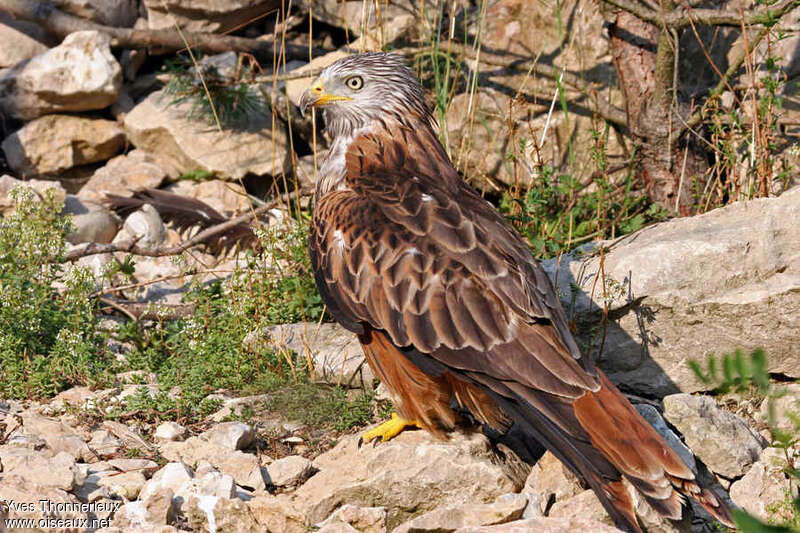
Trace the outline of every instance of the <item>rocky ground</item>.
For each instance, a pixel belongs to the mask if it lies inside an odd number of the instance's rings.
[[[76,387],[43,402],[0,400],[0,533],[24,527],[47,531],[157,531],[264,532],[444,532],[477,533],[615,531],[597,499],[547,452],[532,466],[472,428],[463,428],[441,442],[421,431],[409,431],[387,443],[358,447],[356,433],[319,435],[295,420],[263,415],[264,396],[235,397],[215,391],[221,409],[187,428],[172,421],[150,425],[98,417],[98,406],[124,405],[136,393],[160,390],[153,375],[118,374],[115,387],[97,390]],[[379,26],[372,11],[364,26],[361,2],[311,2],[315,22],[323,28],[318,44],[329,51],[310,62],[290,60],[281,73],[267,73],[263,96],[272,113],[250,113],[235,127],[221,131],[205,119],[191,118],[191,103],[175,104],[165,88],[167,77],[142,50],[121,50],[101,31],[76,31],[62,39],[29,22],[0,15],[0,112],[4,118],[0,165],[0,213],[8,217],[16,207],[9,192],[18,185],[30,188],[37,197],[52,189],[74,221],[70,252],[99,276],[121,251],[83,255],[90,243],[137,246],[154,251],[179,244],[188,237],[149,204],[122,217],[107,205],[107,193],[128,197],[140,189],[159,189],[204,202],[225,217],[246,213],[281,182],[302,190],[313,185],[311,117],[300,117],[294,104],[317,70],[347,53],[338,43],[346,29],[359,35],[350,49],[397,48],[420,35],[414,6],[392,2]],[[703,479],[729,492],[733,503],[764,519],[778,516],[793,487],[783,469],[796,460],[797,449],[776,449],[765,423],[767,403],[751,395],[707,395],[713,386],[696,379],[686,362],[737,349],[765,348],[772,377],[784,383],[788,393],[775,402],[779,415],[799,409],[800,333],[800,186],[777,197],[737,203],[696,217],[667,221],[613,241],[595,242],[544,264],[582,338],[612,378]],[[492,81],[473,98],[467,91],[454,94],[443,122],[454,157],[475,185],[489,192],[531,180],[529,151],[515,155],[521,166],[503,164],[506,150],[519,135],[551,125],[554,132],[536,157],[561,161],[569,138],[577,146],[576,159],[589,159],[592,120],[586,115],[547,114],[553,83],[535,89],[549,99],[520,111],[508,89],[522,86],[525,75],[498,67]],[[525,53],[532,45],[584,70],[612,102],[618,102],[601,15],[593,2],[571,2],[572,22],[581,27],[572,46],[562,49],[546,8],[505,0],[490,4],[485,31],[487,52]],[[245,351],[288,350],[309,359],[317,382],[370,390],[377,385],[353,336],[332,323],[279,324],[255,330],[242,341]],[[58,1],[59,8],[87,20],[118,27],[170,28],[174,17],[188,31],[222,31],[239,26],[270,2]],[[135,267],[139,301],[180,305],[187,289],[186,270],[194,268],[204,280],[247,264],[245,254],[214,254],[194,246],[179,265],[167,256],[138,256]],[[639,511],[649,531],[713,531],[707,515],[698,507],[680,524],[665,523],[640,501]],[[237,69],[238,56],[227,52],[202,60],[224,74]],[[627,160],[625,143],[612,137],[607,155],[611,164]],[[291,217],[277,206],[264,221],[280,227]],[[791,170],[796,150],[779,155],[780,168]],[[479,129],[465,119],[473,105],[480,109]],[[34,519],[29,525],[9,526],[8,518]],[[598,333],[605,307],[610,319],[602,336]],[[779,43],[789,51],[797,37]]]

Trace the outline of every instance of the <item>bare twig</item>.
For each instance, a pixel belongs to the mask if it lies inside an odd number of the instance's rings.
[[[246,223],[255,218],[265,214],[270,210],[293,199],[297,199],[310,195],[306,189],[285,193],[275,198],[263,206],[244,214],[206,229],[198,233],[193,237],[174,246],[165,246],[154,248],[147,248],[137,245],[135,241],[125,241],[114,244],[87,243],[68,251],[65,255],[65,261],[73,261],[83,257],[104,253],[125,252],[140,256],[159,257],[177,255],[196,245],[200,244],[214,236],[223,233],[240,224]]]
[[[117,48],[134,48],[155,47],[154,52],[167,53],[186,49],[186,44],[176,32],[170,29],[158,30],[144,30],[114,27],[97,24],[63,12],[51,5],[37,0],[3,0],[0,4],[0,10],[19,18],[35,22],[54,34],[63,37],[76,31],[93,30],[104,32],[111,37],[111,46]],[[247,52],[262,58],[272,58],[275,48],[274,43],[264,40],[205,33],[187,33],[183,34],[190,47],[202,52],[219,53],[231,51]],[[305,59],[309,56],[307,47],[285,43],[282,49],[288,59]],[[314,54],[324,54],[324,50],[315,49]]]

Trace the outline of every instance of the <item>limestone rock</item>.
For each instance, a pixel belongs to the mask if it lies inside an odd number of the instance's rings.
[[[105,199],[105,193],[112,193],[119,196],[129,197],[135,191],[147,188],[156,188],[160,186],[167,176],[165,171],[158,166],[148,155],[139,150],[134,150],[124,155],[120,155],[109,160],[106,165],[96,170],[87,183],[82,187],[76,196],[97,203],[102,203]]]
[[[15,19],[5,14],[0,14],[0,68],[12,67],[25,60],[47,51],[47,35],[37,24]]]
[[[225,33],[264,14],[280,8],[280,3],[272,0],[144,0],[143,4],[147,11],[147,16],[150,29],[173,29],[177,23],[185,31],[198,32]]]
[[[758,458],[766,444],[763,438],[741,418],[718,407],[712,398],[705,396],[694,396],[687,394],[675,394],[664,398],[665,418],[682,433],[690,449],[714,472],[729,478],[741,476]]]
[[[626,389],[658,397],[677,392],[705,390],[708,386],[698,381],[686,362],[694,358],[704,364],[707,355],[763,347],[768,355],[769,371],[800,377],[800,361],[794,348],[800,344],[800,257],[796,252],[800,247],[800,190],[799,186],[778,197],[738,202],[699,216],[676,219],[652,226],[605,244],[604,271],[610,297],[609,312],[616,317],[609,325],[601,364],[613,382],[625,384]],[[541,263],[552,279],[558,268],[557,287],[565,309],[574,309],[578,324],[596,323],[595,313],[602,308],[603,291],[594,291],[594,301],[589,301],[593,286],[600,271],[600,257],[586,248],[579,252]],[[570,288],[571,282],[578,286],[573,304]]]
[[[457,507],[445,508],[440,508],[417,517],[401,525],[393,531],[396,533],[449,533],[465,527],[476,526],[487,526],[508,523],[520,519],[528,503],[527,497],[520,494],[512,494],[510,498],[502,498],[490,504],[470,504]]]
[[[112,457],[116,456],[124,445],[122,441],[116,437],[107,430],[103,429],[99,429],[92,433],[92,437],[88,444],[89,447],[100,457]]]
[[[666,441],[670,446],[691,469],[696,475],[698,471],[694,455],[673,431],[667,425],[664,419],[655,407],[645,404],[635,404],[636,408],[645,419]]]
[[[27,123],[24,127],[8,136],[2,143],[9,165],[16,173],[29,177],[57,177],[65,171],[78,166],[109,159],[121,150],[125,141],[124,131],[116,122],[102,119],[92,119],[68,115],[46,115]]]
[[[742,478],[731,485],[730,496],[734,503],[746,511],[765,520],[771,518],[767,508],[772,505],[785,501],[792,497],[797,497],[797,488],[795,487],[794,495],[789,492],[791,484],[784,470],[788,464],[783,450],[775,448],[766,448],[758,459]]]
[[[173,462],[166,465],[155,473],[151,479],[144,485],[140,493],[140,500],[146,501],[160,490],[167,489],[176,492],[188,481],[194,477],[194,473],[191,468],[181,463]]]
[[[82,484],[84,479],[76,465],[74,457],[64,452],[60,452],[51,458],[37,454],[31,454],[26,456],[12,469],[5,467],[4,473],[16,475],[35,485],[68,491]]]
[[[283,494],[276,496],[265,494],[259,494],[246,503],[260,529],[269,533],[306,533],[308,529],[304,516],[294,507],[287,495]]]
[[[85,202],[72,195],[67,195],[62,213],[72,215],[72,221],[75,229],[66,236],[68,242],[75,244],[86,242],[111,243],[117,233],[119,220],[117,216],[103,206],[89,202]]]
[[[28,504],[14,507],[8,505],[0,506],[6,509],[9,518],[15,518],[39,520],[48,516],[54,516],[63,519],[81,519],[86,518],[87,514],[75,509],[76,504],[80,503],[73,495],[51,485],[38,485],[24,477],[4,472],[0,476],[0,501],[7,502],[13,501]],[[57,512],[59,504],[72,504],[64,506],[63,511]],[[44,512],[40,500],[46,500]],[[55,529],[43,529],[43,531],[58,531]]]
[[[154,461],[147,459],[123,458],[115,458],[108,461],[109,465],[123,472],[139,471],[148,477],[158,470],[158,464]]]
[[[318,523],[328,517],[336,508],[345,503],[362,506],[383,506],[388,510],[387,526],[390,530],[409,518],[411,513],[427,512],[442,506],[488,503],[494,501],[499,495],[521,489],[504,470],[502,460],[490,448],[488,439],[480,434],[453,433],[446,443],[423,431],[406,431],[390,441],[375,447],[365,446],[358,448],[356,436],[345,437],[331,450],[316,458],[314,465],[319,471],[296,490],[292,497],[294,507],[304,514],[309,523]]]
[[[174,422],[168,421],[160,424],[156,429],[154,433],[154,438],[158,441],[182,441],[186,434],[186,428]]]
[[[81,436],[59,421],[46,417],[34,412],[28,411],[22,415],[24,432],[41,437],[46,442],[49,449],[55,454],[63,451],[76,459],[89,462],[95,459],[93,454]]]
[[[544,533],[582,532],[601,533],[622,533],[619,529],[588,517],[573,516],[564,518],[550,517],[541,517],[522,520],[494,526],[467,527],[459,529],[456,533],[527,533],[531,532]]]
[[[269,326],[259,331],[253,332],[244,339],[243,344],[246,350],[256,353],[266,349],[291,350],[305,361],[306,351],[313,362],[314,379],[330,384],[343,385],[359,388],[372,385],[375,378],[364,357],[363,350],[355,335],[334,323],[298,323]]]
[[[215,496],[205,496],[199,497],[191,496],[185,506],[185,514],[192,531],[215,531],[219,532],[228,531],[239,533],[262,533],[263,529],[259,526],[246,502],[238,499],[219,498]]]
[[[155,158],[160,166],[166,170],[172,178],[189,171],[206,170],[225,180],[237,180],[249,174],[258,175],[278,175],[290,172],[291,163],[286,134],[282,126],[276,124],[274,131],[271,116],[259,113],[251,114],[246,117],[247,123],[222,131],[204,122],[186,118],[189,111],[186,103],[169,107],[169,98],[162,90],[151,94],[125,116],[124,125],[129,140],[138,148],[143,150]]]
[[[111,105],[117,98],[122,82],[121,68],[111,53],[109,36],[96,31],[80,31],[68,35],[61,44],[16,66],[0,78],[0,110],[10,115],[26,120],[52,113],[102,109]]]
[[[45,194],[52,194],[58,202],[63,203],[66,198],[66,192],[59,182],[46,180],[30,180],[24,181],[16,179],[9,175],[0,176],[0,215],[5,216],[9,216],[15,212],[16,208],[16,204],[11,195],[11,190],[20,187],[29,189],[32,193],[32,199],[39,202]]]
[[[584,490],[575,475],[554,456],[551,452],[547,451],[533,466],[525,484],[523,492],[533,494],[540,512],[545,513],[548,507],[553,503],[568,499]]]
[[[327,527],[331,527],[337,524],[345,524],[362,533],[382,533],[386,531],[386,526],[387,510],[383,507],[361,507],[349,504],[345,504],[339,508],[319,526],[322,530]]]
[[[295,455],[281,458],[276,460],[269,464],[266,468],[269,479],[268,483],[276,487],[282,488],[291,487],[301,484],[313,474],[313,467],[311,461],[304,457]]]
[[[791,383],[787,384],[781,384],[777,388],[782,391],[782,395],[769,401],[763,401],[760,407],[760,414],[763,421],[768,422],[770,409],[772,409],[775,424],[778,429],[785,431],[789,431],[793,430],[795,426],[790,416],[800,416],[800,383]]]
[[[232,476],[238,485],[256,490],[264,490],[266,486],[261,466],[257,457],[252,454],[219,446],[198,437],[192,437],[183,442],[163,442],[160,446],[160,454],[170,460],[184,463],[191,466],[196,466],[202,461],[206,461],[219,471]]]
[[[144,204],[141,208],[129,214],[126,218],[121,231],[116,236],[114,241],[118,242],[125,241],[136,240],[137,245],[150,250],[156,249],[166,241],[167,234],[167,230],[157,210],[150,204]]]
[[[226,422],[217,424],[201,435],[203,439],[214,445],[232,450],[242,450],[247,448],[254,442],[255,434],[252,426],[241,422]]]
[[[52,3],[61,10],[79,17],[93,21],[106,26],[129,28],[133,26],[138,16],[138,2],[134,0],[56,0]]]
[[[138,471],[131,471],[127,472],[113,472],[98,476],[96,484],[101,487],[107,487],[110,494],[124,498],[126,500],[135,500],[143,487],[147,481],[143,473]]]

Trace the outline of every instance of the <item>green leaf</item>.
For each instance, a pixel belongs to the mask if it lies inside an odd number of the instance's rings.
[[[739,509],[735,509],[733,512],[734,521],[743,533],[797,533],[797,530],[782,526],[775,526],[766,524],[762,522],[757,518]]]

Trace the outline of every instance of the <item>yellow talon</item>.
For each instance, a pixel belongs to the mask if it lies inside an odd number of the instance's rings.
[[[361,438],[359,444],[363,442],[370,442],[376,439],[380,438],[381,442],[387,441],[393,438],[402,432],[407,427],[414,427],[421,428],[420,424],[416,421],[412,421],[401,418],[396,413],[392,413],[390,419],[376,427],[364,433]]]

